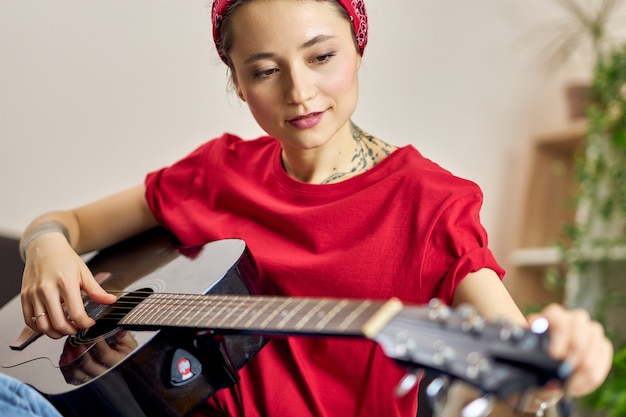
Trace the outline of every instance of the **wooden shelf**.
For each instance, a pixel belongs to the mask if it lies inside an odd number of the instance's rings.
[[[586,122],[581,121],[575,123],[563,130],[538,137],[535,141],[530,174],[526,190],[525,206],[523,214],[519,247],[541,247],[552,246],[561,235],[565,224],[574,220],[576,210],[572,200],[576,192],[576,187],[574,179],[574,161],[576,152],[581,148],[587,127]]]
[[[511,262],[516,267],[541,267],[554,266],[560,264],[563,259],[562,253],[560,249],[556,247],[536,247],[534,248],[519,248],[514,250],[511,255]]]
[[[571,124],[560,130],[541,135],[535,139],[535,147],[542,149],[551,149],[555,151],[565,152],[572,151],[579,146],[587,132],[588,127],[588,123],[586,119],[582,119],[572,122]]]
[[[569,222],[575,220],[576,209],[573,199],[576,193],[575,172],[575,155],[582,147],[587,130],[587,122],[583,119],[574,121],[564,129],[537,136],[533,142],[529,174],[526,187],[520,230],[517,247],[510,255],[511,267],[507,275],[507,285],[514,299],[523,310],[527,307],[562,301],[563,291],[547,289],[545,283],[546,276],[549,269],[562,267],[562,254],[556,243],[562,238],[565,225]]]
[[[582,251],[576,258],[583,261],[600,261],[621,262],[626,261],[626,246],[619,245],[604,249],[600,248],[594,248],[590,250],[586,251]]]

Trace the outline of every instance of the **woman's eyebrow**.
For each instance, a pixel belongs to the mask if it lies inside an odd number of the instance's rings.
[[[305,49],[314,45],[325,41],[331,39],[336,38],[335,36],[327,35],[318,35],[303,43],[300,47],[300,49]],[[244,64],[249,64],[258,60],[270,58],[274,57],[276,53],[270,52],[259,52],[252,55],[244,61]]]
[[[257,53],[253,54],[248,58],[244,61],[244,64],[249,64],[258,60],[269,58],[270,58],[276,55],[275,54],[271,52],[259,52],[261,53]]]
[[[321,42],[331,39],[335,38],[335,36],[327,35],[317,35],[303,44],[301,45],[301,49],[307,48]]]

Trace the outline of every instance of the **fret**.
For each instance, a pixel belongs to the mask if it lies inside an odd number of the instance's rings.
[[[347,302],[346,300],[342,300],[336,304],[330,312],[326,314],[323,318],[315,327],[315,329],[319,331],[323,329],[335,316],[343,307]]]
[[[235,319],[231,324],[231,326],[236,327],[240,327],[239,323],[244,320],[247,322],[250,322],[250,320],[246,320],[250,315],[256,315],[258,314],[255,309],[257,305],[263,301],[260,299],[253,299],[251,304],[246,306],[245,307],[244,311],[238,314],[239,315]],[[247,328],[247,326],[240,326],[244,328]]]
[[[184,295],[181,297],[176,294],[172,294],[168,297],[167,307],[168,305],[167,324],[174,326],[180,326],[182,319],[189,311],[193,309],[194,304],[188,303],[189,297]]]
[[[197,305],[189,303],[187,309],[180,309],[185,311],[184,315],[183,320],[180,324],[180,326],[189,327],[191,327],[191,325],[199,314],[203,311],[202,310],[199,305]],[[194,314],[190,315],[189,314],[190,312]]]
[[[164,294],[160,297],[158,297],[161,302],[157,304],[159,308],[155,309],[157,314],[151,319],[158,323],[163,325],[167,325],[171,324],[169,318],[170,320],[170,314],[172,306],[173,299],[168,294]]]
[[[194,308],[195,302],[193,298],[190,299],[190,296],[185,294],[172,294],[174,302],[173,304],[176,310],[173,315],[170,315],[169,319],[169,323],[174,326],[183,327],[188,327],[191,318],[195,317],[200,311],[196,308]],[[194,314],[190,317],[189,313],[193,313]]]
[[[194,320],[188,324],[193,327],[200,327],[200,323],[213,324],[214,317],[219,316],[224,300],[217,299],[212,296],[200,296],[194,303],[194,307],[198,312],[193,316]]]
[[[368,301],[360,302],[357,307],[350,312],[339,326],[337,327],[339,331],[344,331],[366,310],[372,303]]]
[[[156,307],[154,300],[153,295],[149,295],[145,300],[132,310],[128,316],[133,315],[137,317],[133,320],[138,324],[145,324],[148,322],[147,318],[151,315],[151,311],[155,309]],[[145,306],[147,308],[136,308],[141,306],[141,307]]]
[[[228,297],[225,303],[221,303],[223,304],[220,309],[221,310],[216,320],[220,320],[215,323],[215,326],[219,328],[223,328],[225,323],[232,315],[236,313],[237,309],[236,307],[236,303],[238,300],[234,297]],[[230,307],[229,311],[226,311],[226,315],[222,317],[222,313]]]
[[[293,317],[303,308],[306,301],[304,300],[299,300],[295,307],[290,310],[287,314],[283,316],[281,320],[277,325],[278,329],[283,329],[287,324],[292,317]]]
[[[284,305],[289,304],[290,299],[286,297],[283,301],[282,299],[279,307],[274,309],[274,311],[258,326],[262,329],[266,329],[271,321],[281,312],[283,311],[283,309]]]
[[[297,330],[303,329],[316,314],[321,311],[323,307],[329,303],[329,299],[323,299],[317,302],[313,308],[309,310],[307,314],[302,317],[301,320],[293,327]]]
[[[260,318],[271,305],[271,303],[267,302],[259,309],[258,311],[243,324],[243,327],[247,329],[253,326],[253,322],[254,324],[258,318]],[[261,300],[263,299],[259,298],[259,302],[263,301]]]
[[[179,303],[178,306],[177,310],[173,316],[171,316],[172,324],[179,326],[187,315],[190,309],[188,308],[182,308],[182,303]]]
[[[190,327],[200,327],[200,324],[205,324],[204,328],[214,324],[215,317],[219,315],[222,309],[224,300],[215,299],[211,296],[198,296],[197,299],[191,300],[188,301],[190,308],[194,309],[195,313],[193,316],[193,320],[190,320],[187,325]],[[203,298],[207,297],[207,299]]]

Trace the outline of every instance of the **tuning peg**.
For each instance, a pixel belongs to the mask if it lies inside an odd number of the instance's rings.
[[[541,317],[537,319],[531,324],[530,329],[533,333],[538,334],[542,334],[548,331],[549,327],[549,322],[546,318],[542,317]]]
[[[462,330],[468,333],[472,332],[473,333],[479,334],[483,332],[486,326],[486,320],[481,316],[477,314],[466,317],[461,326]]]
[[[401,380],[397,386],[395,390],[395,394],[397,397],[401,397],[405,395],[413,389],[422,377],[424,373],[424,369],[415,369],[404,376]]]
[[[429,311],[428,315],[431,320],[438,321],[443,321],[449,318],[451,314],[451,308],[447,305],[440,299],[435,298],[430,301],[428,305],[429,307]]]
[[[467,304],[463,304],[457,307],[457,312],[465,319],[472,317],[478,314],[476,308],[471,305]]]
[[[511,340],[518,341],[522,339],[525,334],[525,330],[521,327],[508,322],[501,326],[499,334],[500,340],[507,342]]]
[[[486,326],[486,321],[478,312],[475,308],[469,305],[463,305],[458,307],[458,311],[463,321],[461,325],[461,329],[465,332],[469,333],[472,332],[477,334],[482,333]]]
[[[444,368],[454,362],[457,356],[456,352],[453,348],[442,341],[435,342],[433,347],[434,351],[431,359],[433,364],[440,368]]]
[[[493,409],[493,405],[494,401],[492,397],[488,395],[476,399],[467,404],[462,410],[461,417],[488,417]]]
[[[465,373],[467,378],[474,380],[478,379],[482,375],[489,371],[489,364],[487,360],[478,352],[473,352],[468,355],[467,360],[467,367]]]
[[[439,409],[446,403],[446,399],[450,383],[448,378],[442,375],[434,379],[430,382],[426,388],[425,393],[432,406],[435,410]]]

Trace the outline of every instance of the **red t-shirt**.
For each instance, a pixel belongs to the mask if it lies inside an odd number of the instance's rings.
[[[146,180],[148,204],[159,223],[174,233],[183,245],[194,246],[222,238],[240,238],[245,240],[259,269],[259,281],[251,283],[253,293],[301,296],[319,296],[385,299],[395,296],[408,303],[426,303],[435,296],[450,303],[456,284],[469,273],[485,267],[493,269],[502,277],[504,273],[487,246],[487,235],[479,220],[482,192],[475,183],[457,177],[425,158],[412,146],[400,148],[369,171],[338,183],[323,185],[302,183],[290,177],[282,167],[280,143],[270,136],[248,141],[227,134],[206,143],[172,166],[149,174]],[[355,339],[291,337],[274,339],[240,371],[241,381],[236,389],[219,391],[208,403],[218,415],[243,416],[414,416],[417,408],[414,392],[397,399],[393,390],[405,372],[372,342]]]

